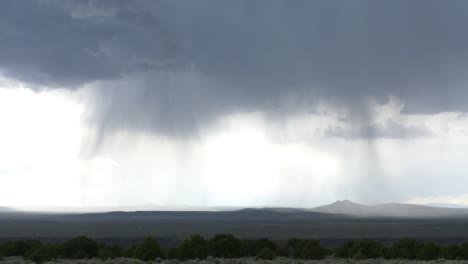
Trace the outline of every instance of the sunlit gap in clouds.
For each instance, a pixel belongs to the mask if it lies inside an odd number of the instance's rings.
[[[0,90],[0,174],[2,182],[0,189],[0,200],[4,204],[10,206],[59,205],[79,205],[79,175],[80,163],[78,158],[81,142],[81,125],[80,118],[82,111],[82,106],[69,98],[72,92],[64,91],[49,91],[36,93],[18,83],[2,79]]]
[[[334,196],[334,184],[339,172],[339,161],[329,153],[320,150],[312,146],[304,146],[297,142],[277,142],[270,134],[271,126],[263,119],[261,114],[239,114],[225,116],[208,129],[200,131],[200,137],[187,139],[173,138],[156,134],[136,131],[116,131],[102,142],[100,148],[112,155],[104,157],[113,162],[99,168],[92,168],[82,175],[86,188],[87,201],[93,203],[106,201],[118,205],[134,205],[144,203],[156,206],[166,205],[215,206],[293,206],[299,204],[306,205],[315,202],[317,196],[322,196],[324,201]]]
[[[296,203],[293,198],[299,196],[307,202],[307,193],[302,192],[306,189],[311,192],[326,194],[326,189],[323,185],[331,180],[323,180],[330,177],[336,178],[339,167],[338,161],[327,153],[296,143],[284,143],[276,142],[270,137],[269,126],[261,119],[260,115],[252,114],[250,115],[236,115],[225,118],[220,123],[220,128],[215,134],[207,136],[204,144],[205,164],[205,179],[209,193],[213,196],[212,203],[217,200],[229,204],[237,203],[243,205],[252,205],[253,201],[258,205],[284,205]]]

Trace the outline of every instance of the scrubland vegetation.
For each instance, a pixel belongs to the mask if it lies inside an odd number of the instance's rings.
[[[292,238],[283,243],[277,243],[268,239],[261,239],[251,240],[239,239],[230,234],[218,234],[208,240],[199,235],[194,235],[182,242],[179,246],[170,248],[161,248],[159,244],[155,239],[148,237],[138,244],[125,248],[115,245],[109,245],[99,244],[93,240],[83,236],[72,239],[62,244],[50,244],[32,240],[14,241],[6,242],[0,245],[0,260],[4,263],[44,262],[57,263],[142,263],[146,262],[170,264],[184,263],[191,264],[231,264],[257,262],[282,264],[331,263],[405,263],[409,261],[416,263],[420,261],[434,261],[438,263],[444,260],[459,261],[468,260],[468,243],[457,245],[437,245],[431,242],[422,243],[410,238],[403,238],[388,246],[372,240],[359,240],[347,242],[336,248],[328,249],[321,246],[319,240],[301,239]]]
[[[401,260],[373,259],[360,260],[350,259],[343,259],[328,257],[321,260],[300,260],[282,257],[278,257],[273,260],[258,260],[253,258],[223,259],[207,257],[209,258],[202,260],[188,260],[184,261],[176,260],[164,260],[144,261],[131,258],[119,258],[104,260],[98,258],[88,259],[82,259],[78,260],[74,259],[57,259],[45,262],[49,264],[56,264],[60,263],[67,264],[100,264],[104,263],[111,264],[146,264],[150,263],[157,264],[335,264],[333,263],[342,264],[411,264],[436,264],[440,263],[449,264],[458,264],[467,263],[466,261],[460,260],[444,260],[442,259],[429,261],[417,260]],[[3,259],[0,263],[5,264],[20,264],[33,263],[32,261],[23,259],[22,257],[11,257]]]

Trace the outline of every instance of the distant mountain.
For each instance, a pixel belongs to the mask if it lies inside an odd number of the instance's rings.
[[[467,205],[452,203],[429,203],[424,205],[436,207],[455,208],[467,208],[468,210],[468,206]]]
[[[216,219],[223,220],[221,219],[256,220],[287,219],[305,219],[334,218],[339,217],[338,215],[316,212],[306,210],[291,208],[247,208],[233,211],[115,211],[103,213],[99,212],[81,213],[69,213],[63,215],[68,219],[106,219],[129,218],[138,218],[167,219]]]
[[[308,212],[308,210],[300,208],[288,207],[263,207],[259,208],[243,208],[245,209],[235,210],[238,211],[246,210],[261,211],[268,211],[280,213],[299,213]]]
[[[348,200],[344,200],[342,201],[337,201],[331,204],[317,207],[308,210],[315,212],[334,214],[339,214],[360,217],[392,217],[415,218],[430,218],[453,217],[468,217],[468,209],[464,208],[451,208],[430,206],[409,204],[391,203],[372,205],[365,205],[354,203]]]
[[[408,204],[392,203],[369,205],[358,204],[348,200],[342,200],[330,204],[308,209],[302,208],[276,207],[249,208],[239,209],[235,210],[235,207],[223,208],[215,208],[189,208],[189,210],[182,210],[185,208],[159,208],[163,210],[146,210],[138,207],[124,208],[118,208],[124,210],[95,211],[81,212],[75,209],[68,212],[65,210],[51,214],[62,215],[68,219],[74,218],[81,219],[86,219],[90,218],[95,219],[101,218],[105,219],[128,218],[183,219],[291,219],[308,219],[341,218],[358,217],[362,218],[371,217],[417,218],[437,218],[468,217],[468,208],[459,208]],[[5,207],[0,207],[0,212],[2,216],[14,214],[22,214],[29,213],[40,214],[48,211],[41,212],[30,210],[15,210]]]
[[[192,212],[199,211],[203,212],[204,211],[210,212],[223,211],[233,211],[238,210],[244,208],[239,206],[238,207],[230,206],[194,206],[172,205],[166,205],[164,206],[147,204],[149,205],[133,206],[82,206],[84,207],[76,206],[47,206],[49,207],[41,206],[36,206],[22,207],[14,208],[18,211],[29,212],[38,212],[61,213],[94,213],[119,212],[125,212],[148,211],[150,212],[163,211],[163,212],[170,211]]]
[[[368,206],[354,203],[348,200],[344,200],[342,201],[337,201],[331,204],[317,207],[310,209],[310,211],[326,213],[334,214],[355,215],[361,215],[366,214],[368,210]]]

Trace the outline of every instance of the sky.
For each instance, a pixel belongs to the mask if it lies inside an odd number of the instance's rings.
[[[241,0],[159,1],[141,0],[94,1],[90,0],[4,0],[0,5],[0,206],[18,207],[179,206],[268,206],[311,207],[346,199],[365,204],[391,202],[455,204],[468,205],[468,176],[468,74],[468,2],[461,0],[444,1],[426,0],[323,0],[313,1]]]

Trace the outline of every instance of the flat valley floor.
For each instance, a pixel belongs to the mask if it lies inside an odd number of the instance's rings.
[[[33,238],[51,242],[62,242],[67,239],[82,235],[85,235],[101,242],[119,244],[124,246],[140,242],[143,237],[150,236],[156,237],[162,246],[169,246],[196,233],[209,237],[219,233],[231,233],[240,238],[268,238],[278,241],[284,241],[292,237],[321,239],[322,245],[330,247],[342,244],[344,240],[367,238],[378,240],[386,244],[403,237],[411,237],[423,241],[431,241],[441,244],[468,242],[468,218],[405,219],[399,218],[356,218],[343,216],[312,213],[304,214],[276,214],[261,212],[115,212],[111,213],[75,214],[40,214],[20,213],[0,214],[0,242],[4,240]]]

